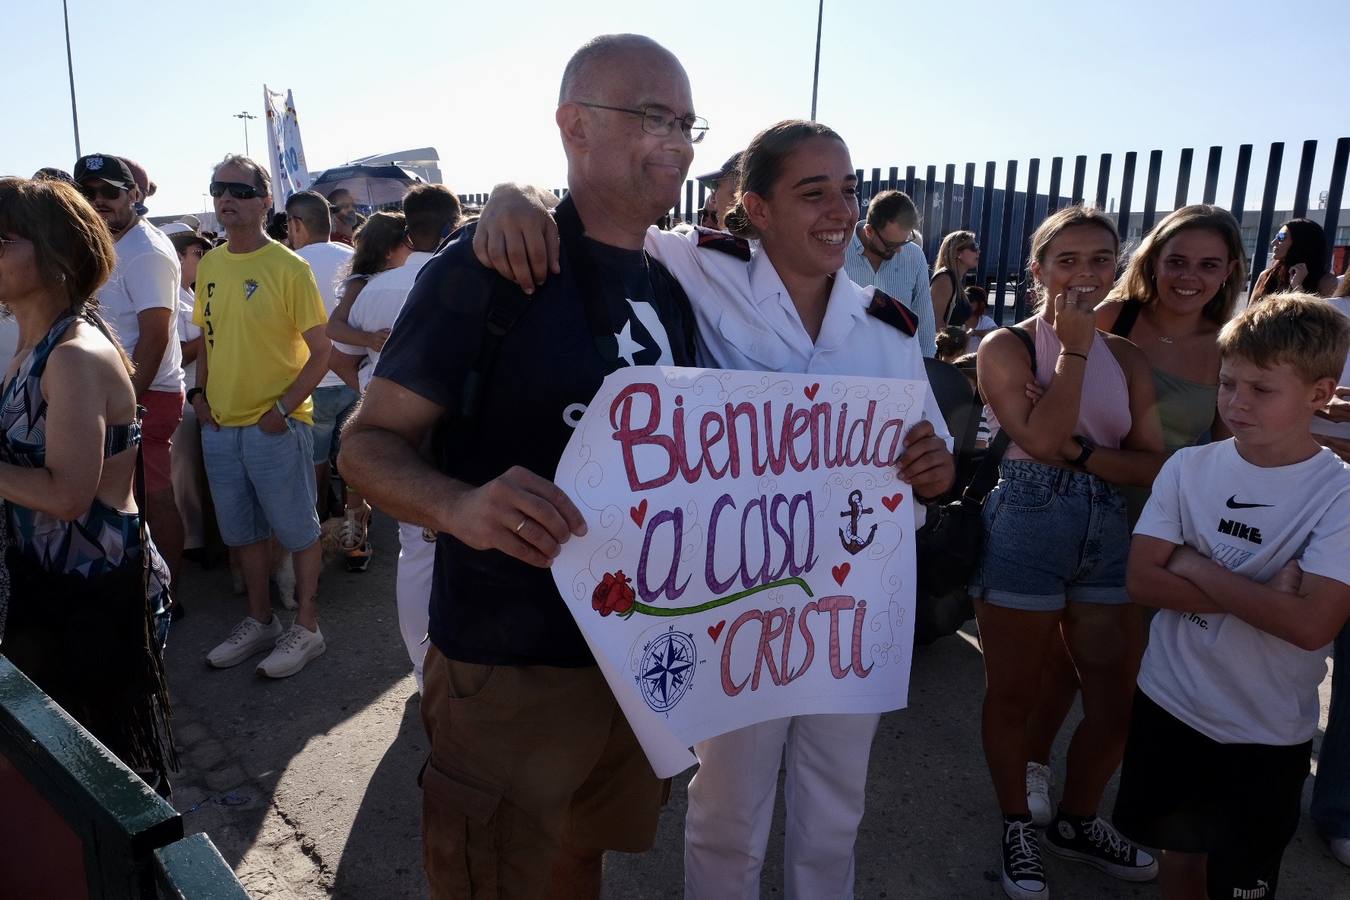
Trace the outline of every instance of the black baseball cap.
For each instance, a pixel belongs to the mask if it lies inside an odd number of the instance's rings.
[[[726,160],[720,169],[712,172],[695,176],[696,180],[700,182],[717,182],[739,169],[743,151],[734,154]]]
[[[91,154],[80,158],[75,165],[73,175],[74,180],[78,185],[91,178],[96,178],[116,187],[128,190],[136,186],[133,174],[128,166],[120,157],[104,154]]]

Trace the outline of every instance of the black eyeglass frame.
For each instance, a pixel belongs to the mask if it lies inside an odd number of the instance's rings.
[[[654,136],[667,136],[673,132],[676,122],[680,124],[682,133],[689,143],[696,144],[703,140],[710,126],[705,118],[692,114],[679,117],[665,107],[653,105],[636,108],[627,108],[582,101],[575,101],[579,105],[590,108],[622,112],[638,116],[642,119],[643,131]]]

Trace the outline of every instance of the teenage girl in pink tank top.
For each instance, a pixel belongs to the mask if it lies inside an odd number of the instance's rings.
[[[987,685],[982,717],[983,744],[1002,814],[1003,886],[1010,898],[1049,896],[1035,825],[1047,825],[1045,849],[1138,882],[1155,877],[1157,861],[1124,839],[1096,814],[1104,787],[1119,764],[1127,732],[1143,634],[1141,615],[1125,593],[1125,565],[1129,539],[1125,501],[1113,485],[1151,484],[1164,458],[1150,366],[1134,344],[1096,331],[1093,311],[1114,281],[1119,241],[1113,222],[1097,210],[1073,206],[1047,218],[1032,238],[1030,271],[1043,301],[1041,311],[1020,325],[1035,341],[1035,367],[1023,342],[1009,330],[992,332],[979,346],[977,368],[992,427],[1007,429],[1012,441],[983,512],[985,543],[970,585],[979,622]],[[1064,794],[1057,811],[1030,808],[1027,795],[1028,723],[1036,710],[1044,660],[1054,640],[1066,644],[1082,683],[1085,715],[1070,744]]]

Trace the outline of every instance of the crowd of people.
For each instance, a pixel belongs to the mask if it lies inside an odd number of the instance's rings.
[[[103,153],[0,184],[0,298],[15,333],[0,406],[0,650],[155,789],[167,794],[175,760],[162,653],[181,600],[182,560],[218,540],[227,548],[247,613],[205,660],[219,669],[257,658],[261,676],[289,678],[326,651],[317,610],[325,531],[351,571],[369,566],[372,509],[398,520],[396,608],[432,751],[422,775],[424,866],[434,897],[599,897],[604,850],[648,850],[670,785],[656,777],[547,570],[563,542],[587,528],[581,512],[550,479],[578,417],[607,374],[626,365],[671,365],[928,380],[933,357],[963,367],[982,397],[984,426],[973,443],[953,434],[932,390],[894,465],[917,500],[915,524],[966,486],[958,459],[986,455],[999,474],[981,509],[983,542],[967,581],[987,675],[980,730],[998,808],[987,829],[1008,897],[1049,897],[1042,850],[1132,882],[1159,879],[1164,898],[1274,898],[1310,767],[1327,654],[1350,655],[1350,290],[1330,270],[1326,235],[1306,218],[1285,223],[1243,309],[1249,267],[1238,222],[1218,206],[1190,205],[1165,216],[1125,260],[1113,218],[1081,204],[1054,212],[1029,237],[1033,314],[1000,329],[975,274],[981,247],[973,231],[947,233],[931,266],[920,245],[918,208],[903,191],[881,191],[863,210],[846,141],[820,122],[780,121],[703,179],[711,189],[697,225],[653,226],[675,205],[707,122],[698,115],[679,59],[648,37],[610,34],[580,47],[562,75],[556,120],[568,165],[567,197],[507,182],[473,221],[445,186],[415,185],[396,210],[360,212],[349,191],[275,198],[265,167],[229,154],[209,174],[219,237],[186,222],[151,225],[143,202],[156,188],[135,160]],[[851,897],[876,713],[778,718],[700,742],[684,828],[684,892],[690,898],[758,897],[780,767],[786,765],[785,895],[796,898]],[[1311,814],[1335,858],[1350,867],[1350,686],[1336,665]],[[1080,695],[1083,712],[1058,775],[1050,751]],[[1113,813],[1101,810],[1105,787],[1120,772]],[[292,621],[272,609],[273,576]]]

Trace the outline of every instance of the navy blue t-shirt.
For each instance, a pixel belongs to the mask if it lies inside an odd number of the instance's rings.
[[[693,365],[695,327],[686,296],[672,276],[643,253],[604,245],[584,237],[600,283],[622,284],[623,291],[610,291],[588,318],[576,264],[563,249],[562,274],[548,278],[505,338],[483,391],[471,434],[451,417],[437,449],[436,468],[467,484],[482,485],[518,464],[552,481],[561,455],[581,415],[607,374],[625,365]],[[531,566],[499,552],[473,550],[447,534],[439,534],[430,605],[430,639],[447,658],[481,664],[587,666],[595,661],[557,590],[549,570]],[[477,361],[485,319],[499,276],[479,264],[472,252],[473,225],[461,230],[422,270],[392,330],[374,373],[450,410],[460,405],[464,382]],[[597,308],[608,316],[608,328],[592,330]]]

